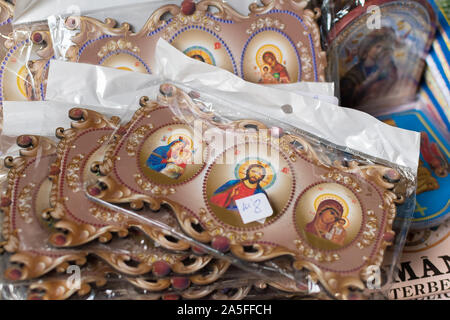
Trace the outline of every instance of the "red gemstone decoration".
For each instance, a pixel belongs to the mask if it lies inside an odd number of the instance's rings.
[[[169,97],[173,95],[173,89],[171,85],[165,84],[163,85],[161,85],[160,90],[164,95],[169,96]]]
[[[348,296],[348,299],[351,300],[361,300],[361,298],[359,297],[360,296],[354,293],[350,293]]]
[[[32,138],[29,136],[20,136],[17,140],[17,144],[22,147],[27,147],[31,145],[32,143]]]
[[[61,246],[65,244],[66,242],[66,237],[63,235],[56,235],[58,236],[54,237],[54,242],[56,245]]]
[[[101,194],[101,190],[97,187],[93,187],[88,190],[89,195],[93,196],[94,197],[99,196]]]
[[[212,242],[212,247],[217,250],[223,252],[225,252],[229,250],[230,246],[230,242],[228,238],[222,236],[218,236],[214,238]]]
[[[1,207],[6,207],[10,206],[12,202],[9,198],[5,197],[2,197],[1,200]]]
[[[393,241],[395,236],[393,235],[395,234],[389,233],[385,233],[383,236],[383,240],[385,240],[387,242],[391,242]]]
[[[194,0],[184,0],[181,6],[181,10],[184,15],[190,15],[194,14],[194,13],[196,9],[196,4],[192,1]]]
[[[32,36],[32,41],[35,43],[41,43],[43,39],[42,35],[38,32],[35,32]]]
[[[20,280],[20,279],[22,276],[22,272],[20,270],[16,269],[12,269],[9,273],[9,278],[12,280],[16,280],[14,281]]]
[[[393,180],[398,178],[398,175],[396,171],[394,170],[388,170],[386,174],[387,178]]]
[[[76,20],[73,18],[71,18],[67,20],[66,23],[68,27],[75,27],[76,25]]]
[[[73,109],[70,113],[72,118],[77,119],[81,119],[83,115],[83,111],[80,109]]]
[[[155,276],[163,277],[168,275],[170,273],[171,269],[170,265],[167,262],[163,261],[156,261],[153,265],[153,272]]]
[[[178,295],[174,294],[167,294],[163,296],[162,299],[165,300],[179,300],[180,297]]]
[[[182,277],[175,277],[171,279],[172,286],[176,289],[179,290],[183,290],[189,287],[190,283],[190,281],[188,278]]]
[[[190,90],[189,95],[192,99],[199,99],[200,97],[200,93],[196,91],[191,91]]]

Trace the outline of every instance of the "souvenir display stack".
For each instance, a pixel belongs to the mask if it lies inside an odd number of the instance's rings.
[[[449,3],[444,0],[195,0],[58,0],[0,0],[0,201],[0,300],[282,300],[450,299],[449,176],[450,138]]]

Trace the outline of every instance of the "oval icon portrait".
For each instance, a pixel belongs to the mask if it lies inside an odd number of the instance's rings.
[[[362,228],[363,210],[360,202],[356,195],[349,189],[337,183],[322,183],[309,188],[299,197],[295,210],[295,218],[296,228],[301,237],[305,239],[314,248],[326,250],[336,250],[345,247],[355,239]]]
[[[30,53],[30,48],[28,43],[21,43],[9,51],[2,63],[2,70],[0,75],[2,88],[2,100],[7,101],[18,101],[37,100],[41,100],[33,85],[34,84],[33,73],[28,64],[28,56]]]
[[[139,166],[144,175],[153,183],[161,185],[170,185],[184,183],[196,176],[204,166],[203,159],[203,155],[207,147],[200,142],[196,143],[192,129],[188,125],[178,124],[174,124],[165,126],[155,131],[145,140],[140,149],[139,156]]]
[[[105,56],[99,63],[99,64],[103,66],[115,68],[121,70],[131,71],[136,72],[147,73],[151,74],[151,70],[147,64],[136,54],[126,50],[119,50],[112,52]]]
[[[205,28],[201,30],[195,26],[189,26],[184,28],[170,39],[170,43],[179,50],[183,52],[188,56],[199,61],[222,68],[236,74],[237,72],[236,64],[230,50],[225,42],[216,34],[212,31]]]
[[[270,84],[291,83],[298,82],[301,76],[300,59],[293,43],[284,33],[272,31],[265,31],[255,35],[247,44],[242,55],[241,72],[245,80],[257,83]]]
[[[283,214],[291,200],[294,186],[292,171],[287,161],[277,150],[268,148],[267,152],[253,152],[247,143],[229,149],[216,159],[215,163],[211,166],[206,181],[204,194],[210,210],[223,223],[241,229],[258,228],[273,222]],[[240,201],[243,206],[238,206]]]

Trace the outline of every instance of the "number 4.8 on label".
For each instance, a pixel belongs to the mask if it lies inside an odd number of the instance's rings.
[[[260,222],[264,222],[265,218],[270,217],[273,213],[272,208],[268,200],[266,195],[263,193],[259,193],[245,198],[236,200],[236,204],[238,208],[241,217],[244,224],[246,224],[257,221]]]

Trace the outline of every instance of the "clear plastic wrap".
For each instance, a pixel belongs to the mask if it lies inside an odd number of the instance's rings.
[[[91,65],[54,61],[49,64],[48,96],[61,102],[45,104],[52,116],[50,121],[25,130],[8,122],[6,129],[13,135],[19,135],[20,155],[7,158],[8,178],[2,199],[4,249],[16,258],[2,259],[3,268],[2,293],[7,298],[77,299],[75,293],[87,299],[242,299],[246,298],[343,299],[387,298],[414,210],[420,135],[386,125],[365,113],[335,106],[328,85],[296,83],[273,87],[250,83],[227,71],[192,59],[160,39],[153,57],[156,76],[134,73]],[[54,273],[78,267],[82,284],[77,290],[56,291],[57,285],[64,286],[70,276]],[[5,115],[26,123],[34,115],[24,108],[24,118],[10,111]],[[55,131],[58,141],[43,137]],[[35,259],[36,252],[42,252],[43,260]],[[36,224],[34,231],[23,231]],[[21,109],[13,103],[10,110]]]
[[[274,270],[297,281],[309,295],[311,275],[335,298],[360,298],[371,292],[370,279],[375,268],[380,272],[386,247],[394,244],[394,263],[403,244],[414,202],[415,174],[407,169],[374,162],[346,152],[342,159],[338,150],[326,147],[325,142],[300,134],[297,129],[279,124],[268,131],[260,141],[257,132],[270,128],[270,120],[265,117],[265,124],[259,121],[255,113],[251,113],[251,120],[243,120],[245,110],[237,110],[228,104],[220,105],[218,101],[197,91],[195,101],[183,90],[169,84],[161,85],[161,104],[142,100],[142,108],[136,112],[131,122],[118,130],[107,148],[104,160],[90,169],[100,174],[97,182],[87,187],[89,198],[124,214],[148,224],[172,231],[173,235],[212,254],[227,257],[237,266],[246,268],[250,267],[262,277],[267,277],[267,271]],[[261,222],[243,223],[239,216],[230,206],[240,198],[235,195],[245,191],[245,181],[252,181],[252,174],[262,174],[262,179],[254,183],[270,200],[273,210],[268,219]],[[217,139],[203,141],[209,152],[201,151],[193,144],[193,154],[200,156],[201,163],[162,161],[174,143],[188,139],[189,132],[199,134],[196,130],[204,130]],[[322,238],[312,228],[321,220],[306,209],[308,201],[317,202],[317,213],[325,206],[335,206],[344,224],[332,232],[329,239],[324,232],[323,242],[313,237]],[[164,203],[174,212],[184,234],[149,217],[130,211],[143,209],[146,203],[153,210],[159,210]],[[253,151],[247,139],[261,146],[269,143],[269,159],[247,153]],[[265,192],[259,184],[267,175],[272,180],[263,182],[270,188],[274,178],[282,179],[280,193]],[[345,279],[335,270],[332,281],[323,276],[329,264],[339,265],[346,274]],[[294,269],[280,267],[278,263],[283,255],[294,256]],[[311,182],[302,181],[300,189],[294,192],[296,176],[312,172]],[[357,224],[358,215],[362,225],[353,230],[353,237],[348,237],[344,225]],[[390,285],[392,270],[388,270],[379,286]],[[354,268],[360,260],[365,262],[352,277],[346,268]],[[223,151],[234,159],[230,162],[220,162]],[[275,165],[275,155],[282,150],[287,153]],[[229,190],[239,187],[242,182],[242,190],[226,195]],[[369,260],[364,250],[378,253]],[[130,205],[130,209],[106,204],[109,203]],[[183,176],[190,163],[192,167],[182,179],[175,184],[176,179]],[[216,140],[232,141],[228,148]],[[379,204],[375,204],[374,191],[380,195]],[[241,133],[241,145],[232,142]],[[252,162],[244,171],[236,168]],[[353,187],[358,196],[349,195]],[[309,196],[311,192],[315,194],[316,201]],[[252,172],[260,169],[267,174]],[[364,294],[355,289],[367,289]],[[244,261],[259,263],[252,266]],[[196,189],[203,185],[203,193]],[[171,141],[172,137],[185,137]],[[159,127],[151,125],[155,120]],[[142,160],[147,169],[142,169]],[[313,167],[302,167],[307,163]],[[159,158],[161,165],[155,164]],[[224,176],[229,170],[231,175]],[[368,178],[372,183],[364,182]],[[359,214],[355,212],[359,206]]]
[[[158,91],[164,93],[159,104],[171,106],[167,118],[174,119],[191,129],[193,118],[204,119],[207,128],[220,132],[231,123],[250,123],[249,129],[261,126],[272,128],[268,133],[281,133],[280,137],[295,137],[297,142],[288,148],[314,158],[312,174],[320,176],[319,171],[325,168],[333,168],[339,172],[352,172],[355,176],[367,174],[378,186],[380,195],[387,198],[377,207],[386,209],[392,215],[373,219],[371,210],[367,210],[365,229],[359,233],[363,240],[351,242],[346,248],[361,246],[356,252],[363,252],[367,243],[380,249],[381,255],[364,269],[365,273],[360,274],[367,282],[353,279],[352,285],[339,287],[340,275],[334,273],[332,279],[323,278],[322,268],[333,255],[326,254],[304,241],[292,250],[310,257],[306,267],[301,261],[295,264],[301,271],[290,268],[282,269],[277,267],[278,258],[270,257],[268,263],[251,261],[255,257],[264,256],[266,246],[253,247],[245,245],[242,252],[236,242],[239,237],[226,233],[227,223],[219,222],[228,237],[213,237],[204,218],[215,226],[220,219],[215,218],[207,219],[211,212],[189,207],[194,212],[203,213],[192,221],[188,213],[182,220],[183,213],[178,204],[197,206],[207,201],[198,191],[180,192],[180,184],[173,188],[176,192],[172,194],[171,188],[155,186],[147,176],[148,168],[142,173],[139,168],[145,159],[140,150],[154,128],[159,128],[165,122],[151,114],[156,104],[150,100],[141,99],[141,108],[136,112],[136,106],[129,107],[130,114],[116,132],[113,139],[106,142],[107,151],[103,160],[90,168],[101,175],[89,183],[87,197],[91,200],[140,222],[163,230],[196,248],[230,261],[235,265],[264,278],[275,271],[294,281],[308,294],[329,293],[336,298],[360,298],[383,293],[387,298],[387,291],[392,282],[392,275],[402,249],[414,207],[416,174],[419,150],[419,135],[390,127],[358,111],[338,108],[322,101],[271,88],[265,88],[247,83],[216,68],[187,59],[177,51],[161,42],[157,56],[162,74],[171,79],[176,87],[169,85],[155,88],[157,81],[150,83],[147,89],[140,87],[138,93],[148,92],[154,100]],[[108,103],[130,95],[129,91],[121,92],[118,84],[127,79],[119,77],[120,71],[92,66],[83,66],[81,73],[89,74],[90,81],[72,91],[62,80],[55,92],[61,97],[67,92],[67,98],[80,97],[77,93],[86,89],[91,93],[82,97]],[[158,209],[162,197],[163,203],[172,205],[171,210],[162,205],[163,211],[156,213],[135,211],[149,203],[151,209]],[[163,212],[170,215],[176,212],[179,228],[159,216]],[[276,176],[298,173],[288,164]],[[80,122],[93,123],[90,113],[81,112]],[[290,209],[278,220],[290,220],[293,215],[292,200]],[[226,249],[231,242],[232,253],[220,254],[218,249]],[[162,135],[155,143],[168,143],[169,137]],[[200,181],[209,171],[205,169],[193,180]],[[346,123],[352,123],[351,132],[343,132]],[[115,166],[129,157],[134,160],[127,164]],[[374,225],[384,230],[377,229],[376,237],[371,240]],[[330,116],[332,109],[333,118],[328,121],[321,114]],[[140,121],[156,121],[154,126]],[[314,105],[314,116],[307,111]],[[295,197],[300,198],[297,193],[301,187],[296,186]],[[272,228],[285,231],[288,226]],[[138,184],[128,189],[124,184]],[[334,257],[341,258],[338,248]],[[308,267],[314,271],[308,276]],[[307,232],[299,227],[300,234]],[[362,132],[358,125],[364,123]],[[356,289],[367,288],[362,293]],[[112,192],[117,187],[120,193]],[[394,232],[389,231],[389,226],[393,227]],[[249,233],[243,238],[255,235]],[[101,82],[101,90],[96,84]],[[231,227],[233,233],[237,227]]]
[[[0,102],[7,101],[35,101],[44,100],[45,92],[45,81],[48,70],[48,62],[53,56],[53,50],[48,27],[46,23],[37,23],[28,25],[21,28],[13,28],[12,22],[15,6],[1,0],[0,4],[2,15],[9,14],[9,19],[1,24],[1,29],[2,38],[1,49],[2,71],[0,79],[0,85],[2,89],[2,95],[0,98]]]
[[[52,51],[46,49],[49,39],[48,28],[44,25],[37,25],[32,27],[36,32],[28,30],[24,31],[14,32],[12,23],[15,6],[14,1],[0,1],[0,58],[1,62],[0,79],[0,130],[3,130],[3,107],[6,101],[16,101],[43,100],[45,83],[44,79],[48,70],[48,58],[52,55]],[[3,160],[6,155],[18,151],[15,142],[15,137],[2,134],[0,141],[0,169],[4,172]],[[5,176],[3,174],[0,179],[4,180]]]
[[[100,11],[94,7],[90,14],[83,15],[83,7],[78,15],[54,15],[48,19],[57,58],[75,62],[82,62],[147,73],[154,73],[155,62],[154,57],[155,44],[159,38],[164,38],[190,57],[222,68],[249,81],[260,83],[283,84],[304,81],[323,82],[326,63],[325,52],[321,49],[320,32],[317,21],[320,16],[320,9],[307,7],[308,1],[298,3],[275,0],[262,3],[252,2],[244,14],[237,12],[234,8],[235,3],[240,9],[247,2],[237,1],[187,1],[175,4],[155,1],[147,4],[153,9],[146,11],[138,11],[132,20],[122,20],[127,14],[117,14],[117,8],[110,7]],[[133,22],[148,19],[145,24]],[[123,23],[118,24],[114,15]],[[146,12],[151,12],[150,16],[143,16]],[[132,4],[124,8],[133,8]]]
[[[76,108],[70,110],[69,115],[73,122],[70,129],[56,128],[57,137],[61,140],[58,144],[52,139],[34,135],[23,135],[17,138],[21,155],[6,158],[5,163],[9,170],[1,201],[3,224],[1,249],[5,251],[1,259],[2,295],[4,299],[68,299],[77,296],[88,299],[118,298],[137,299],[165,299],[179,297],[186,299],[210,298],[215,299],[244,299],[253,287],[270,286],[276,291],[260,293],[266,296],[289,297],[303,295],[303,291],[297,290],[295,284],[283,284],[283,279],[277,280],[276,274],[265,281],[253,273],[243,273],[235,269],[229,270],[232,261],[218,260],[211,256],[188,251],[189,245],[174,238],[181,230],[171,215],[160,212],[151,219],[161,221],[152,226],[130,221],[125,229],[126,216],[119,217],[120,212],[107,210],[94,204],[87,199],[83,200],[85,179],[94,179],[89,169],[102,153],[102,145],[113,131],[118,118],[113,116],[110,121],[93,110]],[[67,109],[60,104],[33,102],[34,107],[46,108],[53,113],[65,113]],[[83,150],[83,144],[76,143],[84,136],[88,138],[87,150]],[[90,213],[84,219],[71,219],[84,211]],[[22,130],[36,133],[44,126],[38,125],[33,128]],[[23,113],[26,108],[21,110],[24,117],[30,119],[34,114]],[[90,132],[100,132],[97,142]],[[75,149],[75,158],[71,158],[70,151]],[[78,285],[71,286],[74,279],[78,281]],[[15,121],[8,112],[8,120]],[[112,232],[120,237],[113,238]],[[20,131],[20,123],[15,123]],[[92,242],[98,238],[100,243]],[[63,197],[58,196],[63,191]]]
[[[265,266],[261,265],[259,267],[254,265],[245,263],[239,260],[234,259],[231,257],[226,255],[220,254],[220,250],[214,249],[207,246],[198,241],[196,241],[191,237],[185,235],[178,231],[164,223],[159,222],[155,217],[160,214],[157,214],[152,217],[147,217],[144,215],[139,215],[139,220],[146,222],[151,226],[169,232],[165,235],[171,235],[175,237],[180,237],[180,239],[195,245],[198,247],[197,252],[203,249],[213,253],[217,256],[227,259],[240,267],[246,267],[252,274],[256,274],[263,279],[268,277],[266,272],[270,270],[283,273],[292,276],[290,268],[280,269],[279,259],[275,262],[269,264]],[[55,216],[56,220],[55,226],[59,229],[52,239],[57,241],[53,241],[54,245],[64,246],[68,241],[71,242],[76,239],[74,232],[77,226],[83,228],[83,225],[73,225],[68,229],[69,233],[60,233],[68,226],[63,224],[59,220],[65,220],[59,215],[61,211],[55,213],[55,211],[45,212],[50,216]],[[101,122],[92,120],[93,111],[81,110],[78,108],[70,111],[71,118],[76,121],[73,125],[73,129],[65,132],[66,138],[73,136],[71,130],[78,128],[86,123],[91,124],[93,123],[101,126]],[[108,241],[109,233],[108,229],[105,229],[103,233],[98,234],[101,240],[102,238]],[[110,208],[114,208],[116,212],[126,213],[130,211],[120,208],[108,207]],[[63,145],[68,142],[63,140],[61,141],[59,149],[60,154],[64,150]],[[303,285],[303,293],[312,293],[309,287],[307,291],[305,285]],[[219,239],[219,249],[223,249],[224,243],[220,244],[223,239]],[[97,166],[95,165],[91,166],[87,165],[87,167],[93,169],[94,173]],[[109,213],[106,218],[111,217],[110,218],[114,219],[114,213]],[[65,235],[64,241],[60,241],[63,235]],[[54,175],[60,174],[56,170],[53,174]],[[119,129],[119,134],[123,132],[123,130]],[[76,170],[76,168],[74,167],[69,170]],[[110,230],[115,231],[120,233],[120,230]],[[145,104],[146,100],[142,100],[143,104]],[[75,244],[73,242],[68,245],[68,246]],[[80,186],[79,184],[75,183],[75,186]],[[273,274],[270,278],[273,280]],[[161,92],[165,92],[164,88]],[[161,215],[157,218],[161,219]],[[183,225],[181,227],[184,231]],[[99,140],[105,140],[104,138]],[[275,269],[274,266],[278,266]],[[59,129],[60,134],[62,133]],[[95,159],[95,154],[93,158]],[[128,213],[131,217],[130,213]]]
[[[58,62],[53,63],[50,81],[53,87],[49,89],[51,99],[73,103],[81,103],[89,105],[126,105],[130,100],[130,95],[135,95],[134,102],[129,108],[130,112],[126,117],[130,118],[137,107],[141,96],[156,97],[159,91],[159,81],[164,78],[184,83],[215,96],[219,96],[228,101],[249,110],[253,110],[277,120],[308,131],[317,136],[349,149],[355,149],[374,157],[416,170],[418,166],[419,144],[420,136],[406,130],[398,130],[375,120],[372,116],[356,110],[344,108],[293,92],[267,87],[262,90],[260,85],[249,83],[221,69],[188,58],[165,41],[159,40],[156,52],[159,80],[149,76],[96,66]],[[70,78],[63,76],[67,71],[78,70],[78,74]],[[283,106],[292,106],[292,112],[285,113]],[[78,79],[85,79],[82,83]]]
[[[322,1],[323,18],[322,25],[325,29],[325,38],[327,42],[328,75],[339,75],[335,81],[336,87],[340,93],[341,105],[348,107],[356,107],[375,114],[380,108],[384,109],[414,100],[424,68],[424,60],[434,37],[436,18],[433,10],[427,1],[417,0],[375,0],[369,1],[351,0],[345,1]]]
[[[450,133],[432,105],[425,104],[424,101],[419,101],[394,108],[389,111],[379,115],[379,119],[390,125],[419,132],[421,136],[421,152],[418,173],[418,184],[416,192],[417,196],[416,201],[416,208],[412,218],[411,229],[420,230],[436,227],[449,218],[450,211],[448,208],[448,192],[450,180],[449,171],[450,154],[449,149]]]
[[[0,86],[3,90],[0,101],[44,101],[49,62],[53,58],[66,58],[65,50],[79,51],[80,56],[93,42],[110,40],[100,51],[107,51],[98,61],[94,61],[102,52],[87,53],[87,60],[81,57],[67,58],[71,61],[86,62],[134,71],[152,73],[153,61],[151,53],[162,29],[153,25],[151,21],[161,19],[155,24],[164,25],[167,14],[177,16],[181,25],[186,17],[192,20],[192,25],[188,29],[205,29],[204,34],[196,39],[200,42],[182,50],[192,49],[190,56],[199,56],[215,52],[210,58],[226,70],[232,64],[235,72],[244,77],[244,72],[254,78],[258,78],[258,71],[255,75],[248,70],[259,65],[262,73],[262,60],[242,63],[238,72],[239,57],[245,41],[236,45],[234,35],[237,30],[244,30],[251,25],[259,38],[268,38],[272,51],[277,49],[277,68],[283,71],[273,71],[276,80],[286,70],[291,76],[287,76],[290,80],[281,82],[314,81],[324,81],[325,56],[320,47],[320,41],[316,23],[312,8],[305,9],[304,5],[288,5],[278,1],[270,4],[256,4],[250,1],[213,2],[209,1],[193,4],[198,9],[195,18],[191,18],[192,12],[186,12],[181,0],[173,1],[146,1],[95,2],[47,1],[43,2],[23,1],[18,2],[17,17],[13,20],[14,5],[4,1],[0,2],[2,8],[1,31],[4,40],[2,44],[2,71],[0,78]],[[268,14],[266,24],[275,26],[274,30],[264,30],[254,27],[256,16],[264,13]],[[301,35],[297,45],[297,26],[315,31],[308,38]],[[215,33],[227,28],[234,23],[236,28],[225,32],[230,39],[228,43]],[[82,31],[70,24],[71,19],[84,22]],[[155,37],[145,33],[145,28],[154,28]],[[212,20],[205,24],[199,20],[198,14]],[[144,41],[141,48],[133,42],[140,37]],[[88,32],[84,34],[84,27],[91,29],[100,28],[96,32]],[[219,37],[213,43],[209,43],[212,35]],[[303,52],[296,47],[304,44]],[[116,21],[123,26],[115,28]],[[291,43],[286,48],[287,38]],[[95,33],[96,39],[89,39]],[[77,41],[87,41],[79,45]],[[311,55],[305,47],[310,47]],[[230,51],[229,46],[237,47]],[[168,28],[177,28],[177,24]],[[230,16],[232,20],[223,19]],[[276,84],[282,81],[271,81]],[[222,24],[220,28],[214,24]],[[243,37],[248,36],[242,31]],[[280,21],[277,16],[283,17]]]

